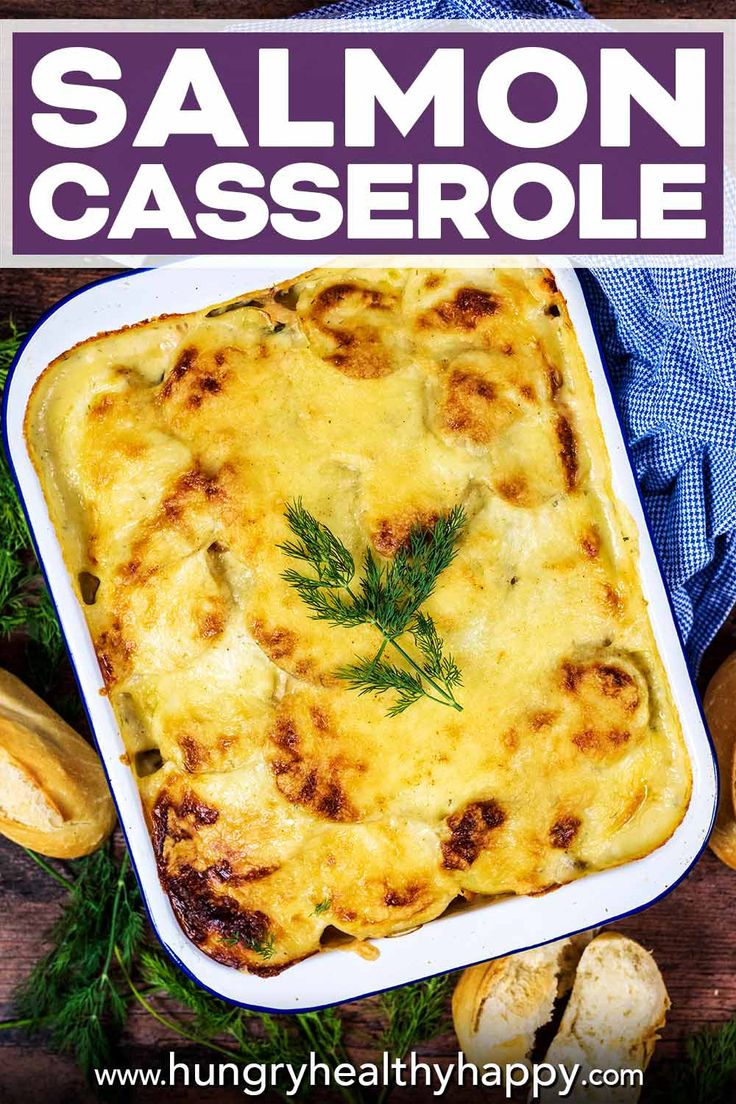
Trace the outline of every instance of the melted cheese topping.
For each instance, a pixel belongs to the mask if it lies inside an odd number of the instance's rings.
[[[36,386],[27,415],[27,437],[86,617],[147,810],[163,885],[188,936],[218,960],[267,974],[317,950],[327,930],[361,939],[404,931],[437,916],[459,895],[531,894],[648,853],[670,837],[689,803],[690,766],[638,582],[635,527],[611,493],[609,465],[589,381],[562,298],[549,274],[539,270],[402,270],[317,271],[235,303],[94,338],[54,361]],[[390,558],[414,524],[463,503],[469,519],[459,552],[426,606],[463,673],[462,714],[423,699],[397,718],[386,718],[386,698],[360,697],[333,676],[336,666],[377,649],[375,630],[334,628],[315,620],[284,580],[285,503],[298,497],[348,545],[358,561],[367,545]]]

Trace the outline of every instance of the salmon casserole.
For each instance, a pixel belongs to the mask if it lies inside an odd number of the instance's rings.
[[[339,938],[365,939],[403,932],[438,917],[458,898],[536,893],[645,855],[669,839],[686,812],[692,783],[689,760],[641,590],[635,525],[612,494],[610,466],[590,380],[561,294],[545,269],[395,269],[321,269],[228,303],[94,337],[54,360],[37,383],[26,416],[27,439],[141,793],[163,885],[187,937],[218,961],[269,976]]]

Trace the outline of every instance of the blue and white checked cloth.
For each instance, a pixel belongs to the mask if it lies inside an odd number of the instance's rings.
[[[656,543],[692,668],[695,672],[704,651],[736,602],[736,269],[598,269],[581,272],[616,393],[619,408]],[[369,19],[440,18],[587,18],[578,0],[528,0],[515,4],[509,0],[340,0],[328,7],[305,13],[299,18],[365,18]]]

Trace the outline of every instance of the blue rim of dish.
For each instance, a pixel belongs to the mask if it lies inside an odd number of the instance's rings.
[[[87,698],[60,617],[53,589],[37,543],[33,526],[16,472],[8,437],[7,410],[13,376],[27,346],[38,330],[63,306],[93,288],[124,278],[132,278],[153,270],[145,267],[125,270],[99,279],[76,289],[58,301],[42,315],[25,336],[8,370],[2,401],[2,441],[9,468],[27,524],[33,547],[56,616],[87,720],[109,787],[148,921],[165,953],[188,978],[213,996],[230,1004],[253,1011],[279,1015],[291,1015],[320,1010],[364,999],[412,984],[419,984],[435,976],[454,973],[490,960],[484,958],[461,964],[448,970],[442,970],[339,1000],[316,1005],[279,1008],[248,1003],[223,994],[206,983],[186,965],[160,934],[146,894],[126,828],[121,818],[117,795],[112,784],[87,704]],[[638,498],[642,508],[645,525],[669,607],[712,758],[716,784],[710,823],[702,844],[689,864],[673,882],[649,901],[599,922],[607,926],[643,912],[673,892],[688,876],[704,852],[715,821],[719,788],[719,770],[717,757],[690,666],[648,517],[635,472],[631,453],[617,405],[611,378],[600,338],[592,319],[590,297],[576,270],[572,269],[583,296],[589,321],[596,345]],[[516,954],[591,930],[587,925],[552,937],[505,951],[504,956]]]

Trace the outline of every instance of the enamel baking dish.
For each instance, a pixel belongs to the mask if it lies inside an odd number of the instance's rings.
[[[265,264],[260,268],[223,268],[190,261],[168,267],[130,273],[90,286],[57,305],[32,332],[16,359],[6,391],[3,424],[6,445],[43,570],[51,590],[95,738],[102,758],[149,916],[163,946],[180,967],[204,987],[224,999],[257,1009],[297,1012],[344,1001],[530,947],[621,918],[643,908],[667,893],[686,875],[705,845],[716,812],[717,778],[715,762],[645,518],[582,290],[573,269],[555,271],[594,385],[597,407],[612,463],[614,489],[638,525],[641,552],[640,573],[658,645],[680,715],[693,770],[693,795],[685,818],[667,843],[645,858],[583,878],[542,896],[488,900],[453,911],[410,933],[374,941],[379,955],[373,960],[333,948],[300,962],[274,978],[260,978],[214,962],[189,941],[179,926],[158,880],[154,855],[133,774],[123,760],[124,746],[110,705],[101,692],[103,684],[84,616],[75,596],[22,433],[24,411],[35,381],[53,358],[86,338],[166,313],[189,312],[306,271],[311,264],[304,260]]]

